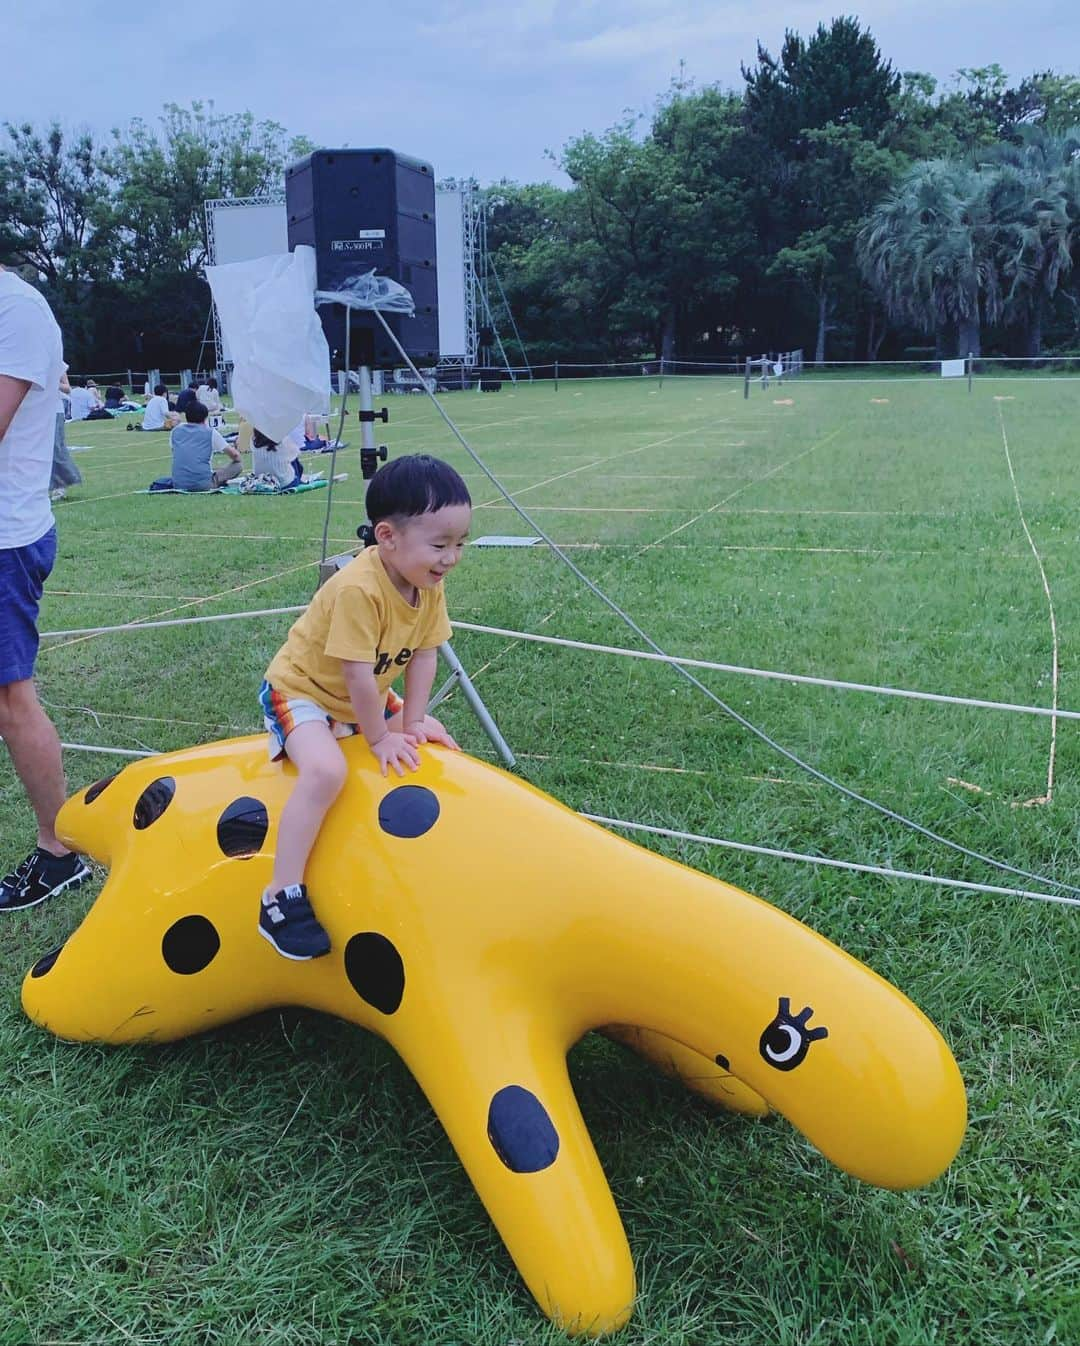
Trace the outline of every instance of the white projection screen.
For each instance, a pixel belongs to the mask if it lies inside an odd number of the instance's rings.
[[[475,359],[475,354],[468,351],[466,309],[466,282],[464,248],[464,199],[461,190],[440,190],[436,193],[436,244],[438,283],[440,355],[442,359]],[[253,199],[240,201],[216,200],[206,202],[210,262],[215,265],[246,260],[288,251],[286,207],[284,201],[267,201]],[[223,358],[228,361],[231,357],[221,333]]]
[[[466,316],[464,238],[464,205],[462,191],[454,189],[436,191],[436,234],[440,356],[442,360],[467,358],[474,359],[475,355],[468,350]]]
[[[286,208],[283,200],[279,202],[246,201],[242,203],[222,200],[206,202],[210,262],[215,265],[250,260],[259,257],[288,252]],[[230,362],[231,356],[225,336],[218,323],[215,311],[215,324],[219,337],[223,358]]]

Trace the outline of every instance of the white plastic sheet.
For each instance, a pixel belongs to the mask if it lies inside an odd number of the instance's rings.
[[[316,273],[314,249],[301,245],[294,252],[205,268],[205,272],[234,362],[231,389],[237,411],[274,441],[280,441],[309,413],[328,414],[330,395],[330,353],[314,304]]]
[[[363,310],[377,310],[414,315],[415,305],[411,294],[404,286],[388,277],[378,276],[374,269],[351,277],[339,291],[316,291],[315,304],[339,303],[351,308]]]

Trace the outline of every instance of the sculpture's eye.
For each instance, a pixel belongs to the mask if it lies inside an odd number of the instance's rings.
[[[776,1069],[784,1071],[792,1070],[804,1060],[812,1041],[823,1039],[828,1036],[828,1029],[823,1026],[808,1028],[807,1023],[813,1013],[812,1007],[806,1007],[797,1015],[791,1016],[789,997],[779,997],[777,1015],[764,1029],[759,1042],[759,1051],[764,1060]]]

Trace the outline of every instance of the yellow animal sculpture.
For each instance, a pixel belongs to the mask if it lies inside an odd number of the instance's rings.
[[[943,1172],[960,1146],[967,1111],[960,1073],[938,1031],[899,991],[805,926],[757,898],[611,835],[524,782],[464,754],[426,746],[420,770],[403,780],[382,778],[360,739],[343,742],[350,775],[321,832],[306,874],[318,913],[333,939],[331,955],[305,964],[285,960],[257,933],[258,897],[270,876],[277,823],[296,774],[290,764],[270,763],[262,736],[218,742],[140,762],[74,796],[62,808],[57,829],[66,842],[111,868],[104,889],[69,942],[38,961],[24,980],[23,1005],[32,1020],[63,1038],[118,1043],[162,1043],[282,1004],[313,1007],[373,1030],[394,1045],[425,1091],[523,1277],[544,1311],[569,1331],[595,1334],[619,1328],[631,1314],[636,1282],[625,1234],[567,1077],[566,1052],[587,1030],[612,1025],[623,1040],[713,1099],[747,1113],[778,1110],[833,1162],[868,1182],[895,1189],[925,1184]]]

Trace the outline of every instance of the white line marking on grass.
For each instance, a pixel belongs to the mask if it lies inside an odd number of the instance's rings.
[[[1004,452],[1021,525],[1038,568],[1048,607],[1052,646],[1052,710],[1046,791],[1045,795],[1017,802],[1017,807],[1031,807],[1052,802],[1056,753],[1058,696],[1059,686],[1059,643],[1053,599],[1043,563],[1025,518],[1010,452],[1002,408],[999,403],[996,408],[1002,436]]]
[[[854,510],[739,507],[729,510],[722,510],[718,512],[736,514],[818,515],[829,516],[890,517],[907,517],[953,519],[955,514],[934,511]]]
[[[126,536],[137,537],[193,539],[218,541],[227,540],[294,541],[321,543],[321,535],[256,534],[220,531],[209,533],[186,531],[148,530],[134,530],[121,525],[98,525],[86,527],[87,532],[123,532]],[[326,539],[331,542],[349,545],[358,545],[355,533],[347,536]],[[173,597],[168,595],[158,595],[163,598]],[[174,597],[183,598],[188,596],[180,595]],[[48,593],[57,592],[50,589]]]
[[[129,598],[136,599],[176,601],[184,600],[197,596],[188,594],[139,593],[133,592],[108,591],[104,592],[80,591],[54,588],[50,585],[45,594],[45,598],[69,597],[114,598]],[[109,530],[128,532],[130,530]]]
[[[209,595],[182,603],[168,609],[158,611],[116,626],[97,629],[61,641],[42,650],[40,654],[51,653],[59,649],[96,638],[111,631],[132,629],[145,624],[152,624],[158,619],[179,611],[253,588],[301,570],[310,569],[320,565],[320,560],[313,560],[286,569]]]
[[[652,514],[689,513],[689,507],[608,507],[530,505],[530,509],[536,513],[541,512],[619,514],[627,513],[636,514]],[[494,511],[501,510],[514,510],[512,505],[485,502],[474,506],[474,510],[485,509]]]
[[[675,433],[628,450],[623,450],[544,479],[513,493],[515,499],[526,493],[559,480],[580,474],[604,463],[627,457],[669,444],[688,435],[701,433],[701,427],[696,426],[691,429]],[[500,495],[473,507],[476,508],[493,507],[497,505],[501,508],[513,508],[502,504],[504,497]]]
[[[924,556],[942,554],[935,549],[812,547],[754,544],[727,544],[704,541],[692,544],[680,543],[651,543],[649,549],[660,549],[695,550],[700,548],[738,552],[783,552],[838,555],[851,555],[881,557],[900,556]],[[562,549],[588,549],[595,550],[639,547],[638,543],[616,542],[558,542]],[[976,548],[976,554],[994,556],[1004,559],[1024,559],[1027,553],[1001,552],[991,548]]]
[[[820,441],[773,468],[761,476],[746,483],[708,509],[694,516],[642,548],[643,552],[684,530],[705,517],[720,510],[723,506],[746,490],[769,479],[833,440],[840,432],[842,427],[838,427]]]
[[[69,496],[59,505],[60,510],[65,514],[75,506],[106,500],[117,499],[141,494],[141,490],[129,488],[114,493],[92,496],[73,497]]]

